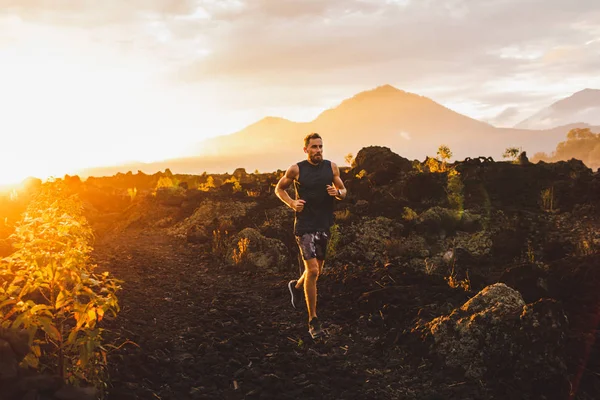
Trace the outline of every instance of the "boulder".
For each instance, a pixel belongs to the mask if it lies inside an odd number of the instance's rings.
[[[168,230],[169,234],[187,239],[188,241],[198,243],[206,243],[212,240],[213,230],[227,230],[230,235],[235,228],[235,221],[245,218],[250,210],[256,206],[256,202],[246,202],[231,200],[204,200],[189,217],[174,226]]]
[[[394,180],[399,174],[408,172],[412,170],[412,162],[391,151],[389,148],[380,146],[371,146],[363,148],[359,151],[354,161],[352,169],[349,174],[355,176],[364,170],[374,184],[379,185],[387,184]]]
[[[510,266],[501,274],[499,281],[519,291],[526,302],[533,302],[545,297],[549,297],[548,286],[548,271],[544,266],[534,263],[525,262]]]
[[[236,235],[232,237],[227,250],[226,256],[227,262],[231,265],[239,265],[265,272],[273,273],[286,269],[289,265],[287,248],[280,240],[263,236],[259,231],[253,228],[245,228]]]
[[[437,206],[428,209],[418,216],[416,228],[419,233],[442,234],[453,233],[459,226],[461,218],[460,214],[457,211]]]
[[[531,384],[534,380],[540,382],[550,382],[563,376],[566,371],[564,348],[567,336],[567,319],[560,305],[552,299],[544,299],[532,304],[525,304],[520,293],[502,283],[497,283],[487,287],[449,315],[440,316],[425,324],[425,337],[430,340],[430,351],[441,358],[447,366],[463,371],[466,378],[477,379],[495,377],[511,377],[524,384]]]
[[[180,207],[185,199],[185,188],[179,187],[164,187],[156,189],[156,198],[158,202],[162,205]]]
[[[378,262],[383,263],[387,262],[390,255],[397,255],[398,251],[394,242],[400,243],[402,239],[398,237],[398,233],[403,230],[403,225],[394,220],[384,217],[368,218],[370,217],[362,217],[357,223],[353,223],[350,227],[344,227],[339,229],[340,239],[340,249],[339,254],[331,254],[330,256],[345,260],[362,261],[366,261],[372,263]]]

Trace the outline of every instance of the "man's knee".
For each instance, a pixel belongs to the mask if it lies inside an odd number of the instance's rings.
[[[307,260],[306,263],[306,268],[307,274],[311,276],[316,277],[319,275],[320,270],[319,265],[316,258],[312,258],[314,259]]]

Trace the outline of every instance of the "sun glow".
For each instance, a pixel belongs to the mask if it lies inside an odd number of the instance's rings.
[[[111,166],[137,162],[147,163],[198,154],[197,143],[208,137],[235,132],[258,118],[241,107],[232,107],[222,87],[211,82],[203,82],[196,85],[182,85],[176,82],[157,59],[132,47],[115,47],[114,40],[95,37],[85,30],[72,27],[57,28],[25,22],[15,17],[7,19],[0,16],[0,38],[0,168],[0,185],[19,182],[30,176],[44,179],[78,173],[87,168]]]
[[[0,38],[0,126],[1,139],[0,154],[0,184],[18,182],[30,175],[45,179],[51,176],[59,176],[89,167],[113,165],[133,160],[145,162],[178,156],[181,145],[168,134],[172,129],[173,116],[164,110],[160,88],[148,84],[148,77],[153,71],[139,62],[134,70],[130,68],[137,60],[124,60],[101,48],[89,49],[79,39],[42,28],[16,29],[22,25],[17,22],[14,35]]]

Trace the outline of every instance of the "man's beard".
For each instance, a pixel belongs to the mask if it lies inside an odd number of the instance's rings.
[[[323,158],[322,155],[323,154],[314,154],[316,155],[312,155],[309,157],[311,162],[316,164],[321,162]]]

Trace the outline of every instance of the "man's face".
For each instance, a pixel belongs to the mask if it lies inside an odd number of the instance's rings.
[[[308,155],[308,159],[311,163],[316,164],[320,163],[323,159],[323,148],[322,139],[318,138],[316,139],[310,139],[308,146],[304,148],[305,153]]]

